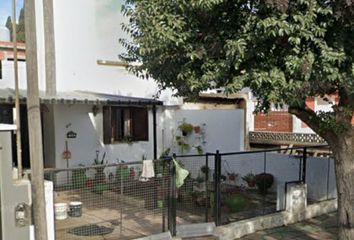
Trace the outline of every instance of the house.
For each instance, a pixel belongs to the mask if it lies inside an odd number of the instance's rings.
[[[281,109],[275,108],[271,109],[271,111],[265,114],[263,113],[257,113],[253,114],[253,120],[254,124],[250,130],[250,142],[253,147],[265,147],[288,146],[315,146],[327,143],[310,128],[310,127],[295,116],[287,112],[286,107]],[[339,100],[337,95],[326,96],[326,99],[317,97],[308,97],[306,100],[306,105],[316,112],[329,112],[333,111],[332,106],[338,103]],[[351,123],[354,125],[354,115]]]
[[[114,163],[122,161],[138,161],[144,158],[157,158],[167,149],[180,154],[196,153],[201,147],[203,152],[219,150],[228,151],[236,151],[243,150],[245,145],[245,119],[244,96],[225,97],[208,94],[201,95],[198,103],[183,103],[183,99],[172,97],[171,91],[167,90],[160,94],[156,84],[153,80],[140,79],[129,73],[119,63],[116,55],[124,51],[117,40],[124,35],[117,22],[126,21],[120,13],[119,8],[122,3],[118,1],[53,1],[53,13],[37,11],[37,16],[39,25],[37,37],[39,43],[38,47],[39,69],[39,86],[41,94],[41,113],[43,122],[44,164],[46,168],[65,168],[81,165],[91,165],[97,157],[105,162]],[[0,81],[0,95],[1,107],[5,109],[10,124],[13,120],[14,88],[12,66],[8,65],[6,77]],[[203,128],[204,136],[199,134],[188,140],[190,145],[188,151],[182,151],[177,145],[176,136],[180,134],[178,127],[184,121]],[[28,141],[24,133],[23,140],[23,166],[29,166]],[[21,91],[22,107],[22,131],[26,132],[26,111],[25,104],[26,93]],[[26,90],[25,61],[20,80],[20,88]],[[49,19],[44,27],[43,14],[50,14]],[[47,41],[43,29],[47,28],[46,34],[50,34],[52,41]],[[80,9],[80,17],[77,17],[77,9]]]
[[[47,96],[42,91],[40,96],[44,151],[44,167],[49,168],[63,168],[76,166],[80,164],[88,165],[93,163],[97,152],[106,153],[106,161],[141,159],[143,155],[150,158],[156,157],[157,152],[156,131],[154,119],[156,119],[156,106],[160,106],[162,102],[152,99],[128,97],[90,92],[58,93],[54,96]],[[29,167],[27,123],[25,104],[26,93],[21,91],[20,96],[22,105],[21,109],[23,166]],[[0,89],[0,105],[8,118],[8,123],[11,123],[15,94],[13,89]]]

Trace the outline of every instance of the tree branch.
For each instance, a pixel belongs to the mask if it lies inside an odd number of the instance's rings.
[[[325,129],[321,128],[320,124],[321,120],[314,111],[305,105],[304,107],[289,107],[288,112],[296,116],[305,123],[320,136],[324,139],[329,143],[337,140],[337,135],[333,130],[329,129]]]

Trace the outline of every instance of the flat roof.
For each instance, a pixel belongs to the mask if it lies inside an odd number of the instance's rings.
[[[40,103],[47,104],[85,104],[108,105],[163,105],[162,101],[157,100],[152,98],[143,98],[110,94],[94,92],[86,91],[59,92],[54,95],[46,95],[44,91],[40,91]],[[4,89],[0,89],[0,103],[11,103],[11,104],[15,102],[15,90],[10,88],[6,88]],[[20,90],[20,103],[26,103],[27,91],[25,90]]]

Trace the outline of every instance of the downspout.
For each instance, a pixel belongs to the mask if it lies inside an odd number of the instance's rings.
[[[154,159],[157,159],[157,131],[156,114],[156,104],[153,104],[152,108],[153,114],[153,155]]]

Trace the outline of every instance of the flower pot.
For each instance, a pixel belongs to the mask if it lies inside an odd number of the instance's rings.
[[[88,179],[86,182],[86,187],[88,188],[92,188],[94,184],[94,183],[93,179]]]
[[[194,132],[197,134],[199,134],[201,131],[201,127],[199,126],[195,126],[194,128]]]
[[[248,186],[252,188],[255,187],[256,183],[255,181],[250,181],[246,183],[248,184]]]

